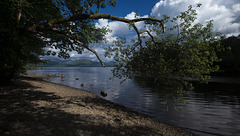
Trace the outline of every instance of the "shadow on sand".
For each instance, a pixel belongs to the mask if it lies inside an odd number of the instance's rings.
[[[0,136],[16,135],[21,136],[21,135],[42,136],[50,135],[53,136],[67,136],[90,135],[92,136],[101,135],[147,135],[152,132],[151,128],[136,125],[131,127],[123,125],[121,126],[114,126],[110,124],[103,123],[94,121],[103,118],[99,116],[91,116],[88,114],[72,114],[64,111],[57,107],[39,107],[34,101],[45,101],[51,103],[62,101],[61,97],[57,96],[52,93],[47,93],[38,91],[39,88],[32,86],[26,82],[18,81],[14,85],[7,87],[0,87]],[[114,108],[112,104],[104,103],[100,99],[91,100],[91,98],[87,98],[82,101],[94,104]],[[116,107],[116,110],[119,110],[119,107]],[[82,104],[77,106],[83,106]],[[64,102],[67,103],[67,101]]]

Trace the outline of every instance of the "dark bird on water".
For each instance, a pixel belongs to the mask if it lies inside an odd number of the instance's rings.
[[[107,95],[107,92],[103,91],[101,91],[100,94],[104,97],[108,96]]]

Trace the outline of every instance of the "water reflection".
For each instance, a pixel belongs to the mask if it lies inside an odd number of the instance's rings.
[[[77,88],[83,89],[94,93],[100,96],[100,91],[103,90],[109,94],[105,99],[125,106],[137,111],[151,116],[161,121],[171,124],[190,129],[196,134],[205,135],[225,135],[234,136],[240,134],[240,84],[209,83],[208,85],[203,85],[195,84],[195,89],[190,93],[190,97],[186,99],[190,102],[187,104],[178,104],[183,107],[183,111],[176,111],[170,108],[167,112],[165,107],[161,105],[161,101],[160,99],[162,94],[152,88],[150,84],[139,86],[137,82],[132,80],[128,80],[122,84],[119,84],[120,80],[116,79],[112,81],[108,79],[112,77],[111,68],[89,68],[85,67],[85,68],[68,68],[44,68],[41,70],[27,72],[41,73],[64,74],[66,79],[62,82],[60,78],[48,78],[49,81],[66,85]],[[79,81],[75,79],[79,77]],[[85,84],[82,88],[81,84]]]
[[[184,106],[184,113],[189,115],[192,120],[197,120],[201,121],[194,123],[192,127],[188,127],[192,129],[198,128],[197,131],[201,131],[206,133],[220,135],[238,135],[240,132],[240,106],[239,99],[240,101],[240,96],[239,92],[240,84],[232,84],[214,83],[210,83],[207,85],[196,85],[194,90],[191,94],[189,100],[189,104]]]
[[[197,134],[202,135],[240,135],[240,122],[239,124],[240,118],[240,94],[239,90],[240,88],[240,84],[232,83],[226,82],[228,83],[219,83],[211,82],[207,84],[200,84],[194,83],[195,89],[189,93],[191,97],[187,98],[188,104],[177,104],[177,106],[182,106],[184,111],[175,111],[171,109],[168,113],[162,110],[155,110],[154,113],[156,115],[162,115],[157,117],[158,119],[170,123],[174,124],[178,126],[183,126],[188,128]],[[142,83],[141,79],[137,79],[135,82],[145,88],[152,88],[154,94],[158,93],[160,100],[162,95],[162,91],[155,91],[159,89],[156,89],[150,82]],[[159,99],[158,101],[155,103],[159,103]],[[220,80],[223,81],[223,78]]]
[[[222,104],[236,105],[240,105],[240,97],[239,99],[240,93],[240,84],[236,84],[232,83],[233,84],[227,83],[208,83],[210,84],[206,85],[195,84],[196,88],[194,91],[196,93],[197,93],[199,98],[203,98],[204,101],[211,102],[215,102],[213,101],[224,103]]]

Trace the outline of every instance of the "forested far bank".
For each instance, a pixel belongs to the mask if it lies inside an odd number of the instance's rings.
[[[99,62],[95,61],[88,60],[84,59],[72,60],[65,60],[55,59],[51,59],[53,60],[49,60],[45,63],[36,65],[36,66],[41,67],[102,67],[102,66]],[[104,62],[105,66],[108,67],[112,67],[116,64],[112,61],[108,62]]]
[[[220,52],[219,51],[218,55],[222,60],[222,61],[217,63],[220,67],[220,72],[217,73],[219,74],[228,75],[232,75],[239,76],[240,74],[240,35],[236,36],[232,36],[228,37],[224,36],[221,37],[221,44],[224,46],[225,50],[226,51]]]

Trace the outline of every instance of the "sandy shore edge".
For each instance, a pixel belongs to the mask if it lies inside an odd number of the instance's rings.
[[[99,136],[121,136],[125,135],[138,136],[156,136],[160,135],[169,136],[183,136],[194,135],[185,130],[162,123],[124,107],[105,100],[92,93],[82,90],[44,81],[41,78],[54,75],[26,75],[16,82],[11,86],[0,87],[0,100],[1,104],[0,109],[0,135],[6,136],[11,135],[15,135],[56,136]]]

